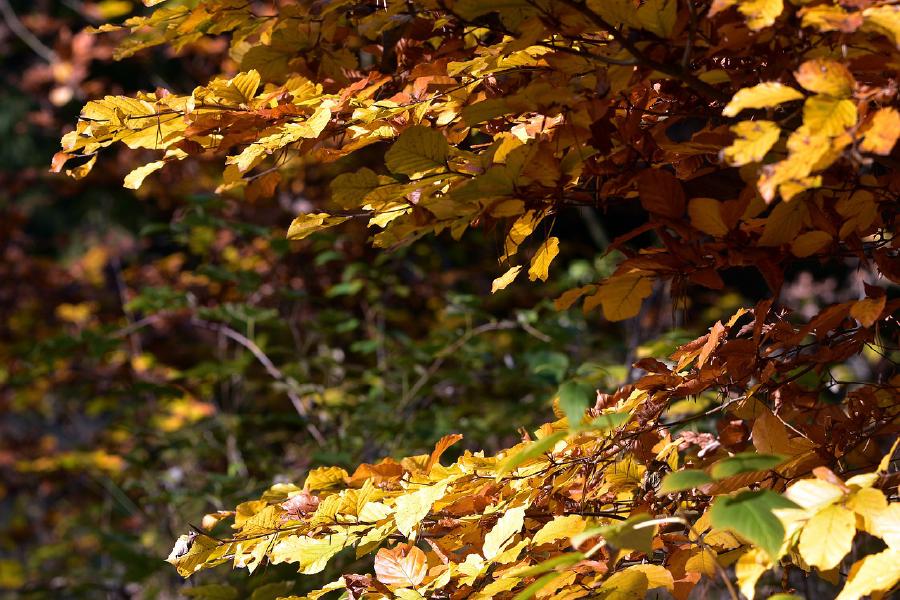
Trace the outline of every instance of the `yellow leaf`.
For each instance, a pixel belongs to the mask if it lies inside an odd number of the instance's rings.
[[[332,199],[346,209],[356,208],[360,206],[368,193],[379,187],[378,176],[370,169],[364,168],[355,173],[343,173],[331,181]]]
[[[130,189],[138,189],[147,175],[161,168],[166,163],[163,161],[155,161],[132,170],[125,178],[124,183],[124,187]]]
[[[449,153],[449,145],[447,140],[440,132],[425,126],[415,125],[404,130],[385,154],[385,164],[392,173],[403,174],[416,178],[428,173],[445,169]]]
[[[301,240],[311,234],[321,230],[341,223],[349,219],[349,217],[339,216],[335,216],[324,213],[312,213],[308,214],[301,214],[291,223],[286,236],[288,240]]]
[[[817,94],[823,94],[835,97],[849,97],[855,89],[856,81],[848,69],[840,63],[829,59],[818,58],[804,62],[794,74],[797,81],[804,89]]]
[[[749,28],[755,31],[772,25],[777,18],[783,11],[783,0],[714,0],[709,15],[712,16],[724,8],[737,5],[739,11],[747,20],[747,24]]]
[[[75,168],[66,170],[66,174],[74,179],[79,180],[86,176],[90,172],[96,161],[97,156],[93,155],[87,162]]]
[[[649,296],[651,292],[651,281],[646,272],[638,271],[620,275],[614,275],[599,286],[596,296],[602,305],[604,316],[611,321],[618,321],[636,316],[640,310],[643,299]]]
[[[651,32],[661,38],[666,39],[671,36],[676,21],[677,13],[677,4],[676,0],[649,0],[638,8],[637,13],[638,20],[642,28]]]
[[[851,509],[862,518],[864,531],[876,535],[875,515],[888,508],[888,503],[886,498],[881,490],[869,487],[865,487],[854,492],[848,500],[846,506]]]
[[[760,121],[745,121],[731,127],[731,131],[740,137],[721,151],[721,157],[733,166],[741,166],[753,162],[761,162],[772,147],[778,140],[781,130],[773,121],[758,120]]]
[[[482,554],[487,561],[493,559],[498,555],[512,542],[514,536],[520,532],[524,523],[525,513],[528,507],[526,504],[518,507],[507,510],[503,516],[499,519],[491,530],[485,537],[482,549]]]
[[[826,481],[818,479],[808,479],[796,482],[789,488],[785,491],[784,495],[789,499],[805,509],[809,509],[826,507],[834,504],[839,501],[844,497],[845,493],[842,489]]]
[[[255,96],[260,83],[260,74],[255,70],[250,70],[249,72],[241,73],[229,80],[216,80],[210,83],[208,87],[219,99],[238,104],[247,105]]]
[[[882,5],[884,6],[871,7],[867,8],[862,11],[863,21],[863,30],[873,31],[884,35],[890,38],[891,42],[900,48],[900,14],[895,9],[895,5]]]
[[[532,282],[539,278],[545,282],[549,275],[549,266],[553,259],[558,255],[559,249],[559,240],[555,237],[550,237],[541,245],[533,257],[529,269],[529,278]]]
[[[745,109],[766,108],[776,106],[783,103],[804,98],[802,93],[795,89],[777,82],[767,82],[748,88],[744,88],[738,91],[722,111],[723,116],[733,117]]]
[[[688,572],[701,573],[711,578],[715,577],[717,570],[717,555],[715,551],[711,549],[702,549],[698,546],[690,547],[690,555],[685,564],[685,568]]]
[[[755,585],[759,578],[768,568],[768,558],[764,551],[758,548],[752,548],[738,560],[735,566],[735,573],[740,590],[749,600],[754,600],[755,594]]]
[[[820,95],[807,98],[803,108],[803,125],[810,133],[833,137],[845,132],[847,128],[855,125],[857,118],[856,105],[850,100]]]
[[[504,275],[495,279],[492,284],[492,293],[504,289],[516,278],[522,267],[521,265],[510,268]]]
[[[430,511],[435,501],[443,497],[447,485],[446,481],[435,485],[424,486],[415,492],[406,494],[397,498],[395,509],[395,521],[399,531],[409,538],[420,522]]]
[[[631,567],[615,573],[608,578],[599,590],[599,594],[596,597],[606,600],[636,600],[645,598],[649,587],[649,579],[645,573],[640,570]]]
[[[804,526],[800,536],[799,551],[804,560],[809,564],[823,570],[828,570],[837,566],[846,554],[850,551],[856,531],[856,520],[854,512],[839,504],[833,504],[820,511]]]
[[[892,503],[885,508],[871,516],[873,529],[876,535],[882,538],[889,548],[896,551],[900,551],[900,504],[896,503]]]
[[[804,7],[800,12],[803,27],[812,27],[818,31],[838,31],[850,33],[857,30],[863,23],[862,15],[857,12],[850,13],[841,6],[837,5],[823,5],[811,7]]]
[[[798,236],[791,244],[791,251],[795,256],[803,258],[810,256],[821,250],[832,241],[832,236],[824,231],[809,231]]]
[[[645,564],[631,566],[630,569],[642,572],[648,578],[648,589],[653,589],[659,587],[666,587],[670,592],[674,591],[674,582],[672,574],[669,570],[659,565]]]
[[[721,209],[722,207],[721,202],[712,198],[693,198],[688,205],[688,212],[690,219],[692,225],[699,230],[710,235],[719,236],[724,235],[728,233],[728,228],[722,217]]]
[[[515,221],[510,229],[504,244],[504,253],[500,260],[504,260],[516,252],[519,246],[526,237],[531,234],[543,218],[544,213],[539,211],[529,210]]]
[[[532,546],[536,546],[563,538],[571,537],[580,533],[585,529],[586,524],[583,518],[579,515],[567,515],[556,517],[541,528],[533,537],[531,541]]]
[[[860,149],[865,152],[869,152],[881,155],[889,155],[900,136],[900,114],[893,106],[877,110],[872,117],[859,132],[863,138],[859,145]]]
[[[884,592],[889,590],[900,581],[900,551],[894,550],[887,550],[880,553],[867,556],[854,564],[851,568],[847,582],[836,600],[856,600],[873,592],[877,591]]]
[[[344,487],[349,476],[347,471],[338,467],[320,467],[309,472],[303,487],[309,488],[312,493],[331,490]]]
[[[271,564],[288,563],[295,563],[299,565],[299,572],[308,575],[321,572],[325,567],[329,559],[345,547],[351,545],[355,538],[344,535],[335,535],[319,538],[314,538],[306,536],[291,536],[281,539],[272,549],[270,553]]]
[[[873,298],[868,298],[855,302],[850,310],[850,315],[861,323],[865,327],[871,327],[879,318],[885,306],[887,297],[883,296],[877,299]]]

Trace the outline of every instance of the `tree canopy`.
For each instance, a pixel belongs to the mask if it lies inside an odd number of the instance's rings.
[[[293,563],[304,574],[320,573],[338,553],[374,554],[374,574],[348,573],[304,598],[344,594],[350,598],[638,598],[660,588],[684,600],[704,575],[730,582],[732,565],[739,591],[752,600],[756,582],[766,571],[800,569],[839,586],[841,600],[888,593],[900,582],[900,511],[892,469],[900,412],[896,317],[900,279],[896,142],[900,132],[895,61],[900,59],[900,11],[885,1],[680,0],[333,1],[262,3],[216,0],[187,3],[144,0],[156,10],[95,32],[129,29],[120,58],[162,43],[185,53],[209,37],[227,35],[234,74],[214,78],[185,93],[165,89],[89,101],[52,167],[84,178],[103,149],[118,143],[153,153],[125,177],[124,187],[136,189],[173,162],[211,160],[221,168],[220,195],[243,191],[246,203],[273,196],[310,164],[336,163],[329,194],[285,226],[287,239],[299,241],[354,220],[367,224],[374,247],[390,251],[437,236],[495,235],[498,266],[491,292],[551,277],[569,239],[565,219],[587,213],[620,220],[605,251],[617,257],[614,272],[564,292],[553,303],[560,312],[578,303],[610,321],[647,317],[646,299],[665,282],[677,304],[687,305],[698,289],[724,290],[727,278],[762,276],[771,294],[718,320],[706,334],[666,355],[641,357],[634,365],[643,375],[615,389],[599,389],[592,374],[578,373],[558,387],[554,404],[558,419],[492,456],[467,451],[448,467],[439,459],[461,436],[444,436],[432,453],[362,465],[352,472],[334,466],[315,469],[301,482],[276,485],[257,500],[205,516],[203,528],[181,538],[168,558],[183,576],[224,563],[254,571],[265,564]],[[834,269],[845,263],[864,274],[856,296],[806,314],[784,294],[785,279],[802,267]],[[876,363],[871,381],[848,380],[839,367],[860,359]],[[348,157],[376,143],[378,162],[340,172]],[[715,433],[691,430],[692,422],[714,422]]]

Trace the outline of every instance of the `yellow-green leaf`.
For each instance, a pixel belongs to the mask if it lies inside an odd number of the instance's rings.
[[[529,278],[532,282],[539,278],[545,282],[549,275],[549,266],[552,261],[559,253],[559,240],[555,237],[549,237],[539,248],[532,259],[529,270]]]
[[[745,109],[769,108],[787,102],[801,99],[804,97],[802,93],[795,89],[778,82],[765,82],[749,88],[744,88],[738,91],[722,111],[723,116],[733,117]]]
[[[273,564],[286,563],[295,563],[299,565],[299,572],[308,575],[321,572],[325,567],[329,559],[356,540],[345,535],[333,535],[319,538],[304,536],[290,536],[279,541],[271,550],[270,559]]]
[[[721,151],[722,158],[733,166],[741,166],[753,162],[761,162],[765,156],[777,141],[781,132],[780,128],[772,121],[760,120],[758,121],[745,121],[731,127],[731,131],[739,136],[732,144]]]

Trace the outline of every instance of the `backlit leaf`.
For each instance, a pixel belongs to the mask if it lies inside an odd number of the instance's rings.
[[[593,403],[596,396],[596,390],[591,386],[585,383],[576,381],[570,381],[563,384],[559,389],[559,404],[571,427],[577,427],[580,423],[588,407]]]
[[[842,64],[829,59],[818,58],[804,62],[794,74],[797,81],[802,87],[811,92],[818,94],[823,94],[835,97],[849,97],[854,91],[856,82],[849,70]]]
[[[385,163],[389,170],[396,174],[404,174],[414,178],[432,172],[445,169],[447,159],[449,155],[449,145],[445,137],[439,132],[425,126],[415,125],[404,130],[385,155]]]
[[[693,489],[715,481],[715,479],[706,472],[699,470],[685,470],[667,474],[663,480],[657,494],[666,494]]]
[[[688,214],[690,218],[691,224],[699,230],[710,235],[718,236],[727,234],[729,230],[722,216],[722,203],[712,198],[692,198],[688,205]]]
[[[846,583],[836,600],[857,600],[876,591],[885,592],[894,587],[900,580],[900,551],[894,550],[887,550],[880,553],[867,556],[853,564]]]
[[[311,214],[303,214],[294,219],[289,228],[286,237],[290,240],[301,240],[311,234],[321,230],[347,221],[349,217],[340,216],[323,213],[313,213]]]
[[[723,159],[733,166],[740,166],[753,162],[761,162],[777,141],[781,132],[780,128],[772,121],[759,120],[755,121],[744,121],[730,128],[739,138],[729,146],[723,149],[721,153]]]
[[[649,0],[638,8],[637,13],[637,18],[642,28],[651,32],[661,38],[666,39],[670,37],[673,31],[675,25],[677,14],[677,4],[676,0]]]
[[[523,266],[519,265],[511,268],[502,276],[493,280],[491,292],[494,293],[497,291],[504,289],[516,278]]]
[[[839,504],[834,504],[819,511],[804,526],[800,537],[799,550],[805,561],[809,564],[823,570],[828,570],[838,565],[845,555],[850,551],[856,531],[856,517],[854,512]]]
[[[889,155],[900,136],[900,113],[894,107],[885,107],[875,112],[872,118],[863,126],[859,132],[863,139],[860,143],[860,149],[865,152],[870,152],[881,155]]]
[[[533,281],[540,279],[545,282],[549,275],[549,265],[559,253],[559,239],[555,237],[549,237],[544,241],[535,254],[532,259],[529,271],[529,279]]]
[[[643,299],[650,295],[652,288],[650,278],[643,272],[632,272],[622,275],[614,276],[600,285],[597,294],[602,305],[604,316],[611,321],[623,320],[637,315],[640,310]]]
[[[378,580],[386,585],[402,588],[415,587],[423,581],[427,573],[427,566],[425,553],[416,546],[408,547],[398,547],[392,549],[384,548],[380,549],[374,560],[374,568]]]
[[[855,124],[857,119],[857,112],[855,104],[850,100],[819,95],[808,98],[804,104],[803,111],[803,124],[811,133],[832,137],[836,136]]]
[[[485,537],[482,549],[482,554],[486,560],[494,559],[507,546],[512,542],[513,536],[520,532],[524,523],[525,513],[528,507],[527,504],[507,510]]]
[[[767,82],[748,88],[744,88],[738,91],[722,111],[722,115],[731,117],[735,116],[743,110],[747,109],[766,108],[773,107],[786,102],[802,99],[804,95],[795,89],[778,82]]]

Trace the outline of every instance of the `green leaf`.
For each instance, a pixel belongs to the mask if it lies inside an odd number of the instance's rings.
[[[415,125],[403,131],[385,155],[385,164],[392,173],[408,175],[413,178],[438,170],[444,169],[449,155],[449,145],[445,137],[439,132],[425,126]]]
[[[521,570],[509,571],[510,576],[525,578],[541,574],[556,568],[558,566],[568,566],[576,563],[585,558],[583,553],[575,552],[574,553],[562,554]]]
[[[559,405],[566,416],[571,427],[578,427],[587,409],[596,397],[596,390],[588,384],[576,381],[568,381],[559,388]]]
[[[779,519],[773,514],[773,510],[785,508],[799,508],[795,503],[780,495],[768,490],[742,492],[733,497],[729,496],[717,496],[709,512],[712,525],[718,529],[730,528],[764,550],[773,561],[779,559],[778,552],[786,532]]]
[[[659,494],[667,494],[696,488],[715,481],[713,477],[701,470],[688,470],[670,473],[665,477],[658,491]]]
[[[579,427],[577,431],[603,431],[615,428],[627,422],[631,418],[631,413],[611,413],[602,415],[592,420],[590,424],[585,426]]]
[[[289,594],[294,585],[294,581],[283,581],[262,585],[254,590],[250,597],[250,600],[276,600]]]
[[[788,457],[782,455],[750,453],[741,453],[723,460],[712,466],[711,473],[715,479],[722,479],[744,473],[772,469],[785,461]]]

